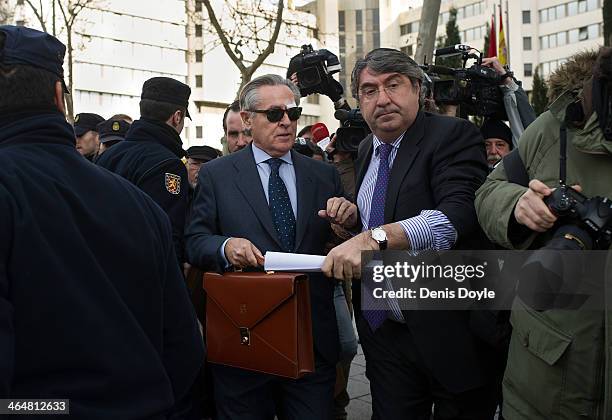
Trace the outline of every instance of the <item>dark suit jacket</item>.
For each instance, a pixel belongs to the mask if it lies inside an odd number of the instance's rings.
[[[252,145],[238,152],[212,161],[203,166],[199,173],[197,189],[192,211],[192,219],[186,232],[186,246],[189,263],[207,270],[219,270],[223,265],[219,249],[228,237],[247,238],[263,253],[270,251],[281,251],[281,246],[278,239],[252,151]],[[330,223],[318,216],[318,210],[325,209],[327,200],[343,194],[340,178],[335,168],[331,165],[314,160],[292,151],[291,155],[295,169],[298,205],[295,247],[295,252],[307,254],[323,254],[326,242],[331,234]],[[320,274],[309,274],[312,306],[313,330],[315,350],[329,363],[335,364],[338,356],[338,342],[337,327],[333,300],[334,282]]]
[[[417,215],[424,209],[436,209],[445,214],[459,234],[456,249],[479,230],[474,206],[475,192],[485,179],[487,170],[484,142],[477,128],[466,120],[425,113],[421,111],[413,124],[406,132],[396,155],[390,175],[385,204],[385,224],[400,221]],[[483,385],[488,378],[486,361],[491,351],[469,330],[469,312],[424,311],[404,312],[406,322],[428,367],[439,382],[451,391],[460,392]],[[357,178],[356,197],[372,157],[372,134],[361,143],[356,164]],[[353,291],[355,306],[360,305],[360,286],[356,285]]]

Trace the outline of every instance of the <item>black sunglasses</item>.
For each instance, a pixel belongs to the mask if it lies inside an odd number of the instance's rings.
[[[266,110],[251,110],[250,112],[265,114],[269,122],[277,122],[281,121],[286,112],[290,121],[295,121],[299,119],[301,115],[302,109],[301,107],[293,107],[288,109],[274,108]]]

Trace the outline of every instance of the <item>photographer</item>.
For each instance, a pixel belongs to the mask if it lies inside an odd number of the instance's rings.
[[[601,48],[598,56],[581,54],[571,58],[552,77],[574,81],[581,77],[582,90],[567,90],[526,130],[518,146],[518,152],[529,180],[528,187],[509,182],[509,168],[516,168],[506,158],[495,169],[477,192],[475,203],[479,221],[490,239],[504,247],[512,249],[536,249],[551,243],[551,239],[574,247],[597,240],[594,233],[585,229],[580,218],[562,217],[550,210],[556,205],[550,196],[559,184],[561,146],[566,141],[567,163],[567,183],[587,197],[612,197],[612,115],[610,109],[612,90],[612,48]],[[610,407],[612,397],[600,382],[610,370],[605,353],[610,344],[604,326],[612,321],[601,312],[551,310],[537,311],[520,299],[516,299],[511,318],[513,330],[504,382],[504,417],[511,420],[528,418],[532,420],[564,418],[579,418],[599,419],[610,418],[611,412],[603,413],[603,406]],[[590,69],[581,74],[579,69]],[[571,229],[573,234],[564,233]]]
[[[512,142],[516,146],[520,137],[525,129],[536,119],[535,113],[529,102],[527,95],[521,86],[521,83],[514,78],[511,73],[504,68],[496,57],[491,57],[482,59],[482,65],[492,68],[503,78],[503,83],[499,85],[503,95],[504,104],[512,132],[513,138]]]

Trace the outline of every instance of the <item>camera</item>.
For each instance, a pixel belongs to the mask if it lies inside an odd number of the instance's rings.
[[[563,224],[572,224],[576,226],[571,232],[562,234],[562,239],[575,241],[575,249],[606,249],[610,246],[612,238],[612,200],[598,196],[589,198],[569,186],[562,184],[549,196],[545,198],[545,202],[553,214],[560,218]]]
[[[437,49],[434,54],[438,57],[461,54],[463,65],[460,69],[434,65],[426,65],[420,66],[433,81],[433,96],[436,103],[444,104],[461,105],[462,114],[478,116],[507,120],[507,116],[503,102],[503,96],[499,86],[502,82],[500,75],[493,69],[482,65],[482,54],[477,54],[470,53],[471,47],[462,44],[458,44],[454,46]],[[466,68],[466,62],[472,58],[477,59],[476,63],[470,67]]]
[[[371,132],[371,131],[358,108],[349,110],[343,109],[339,109],[335,111],[334,116],[341,123],[341,127],[336,130],[335,149],[340,152],[357,153],[360,142]]]
[[[296,73],[298,80],[298,86],[302,97],[315,93],[320,93],[328,96],[335,102],[342,98],[343,90],[341,86],[337,81],[333,79],[332,75],[340,71],[341,67],[338,57],[326,49],[314,50],[312,45],[303,45],[300,52],[290,60],[286,78],[290,78],[292,74]]]

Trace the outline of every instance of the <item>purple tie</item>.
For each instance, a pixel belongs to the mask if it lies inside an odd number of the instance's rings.
[[[379,159],[380,159],[378,168],[377,177],[372,199],[368,224],[368,230],[384,224],[384,211],[386,194],[390,171],[389,164],[389,156],[393,148],[392,144],[383,143],[378,146]],[[380,327],[387,317],[387,310],[377,309],[371,309],[369,310],[362,310],[363,315],[373,331],[375,331]],[[365,286],[366,293],[363,300],[364,304],[367,302],[373,304],[369,307],[374,307],[371,287]]]

